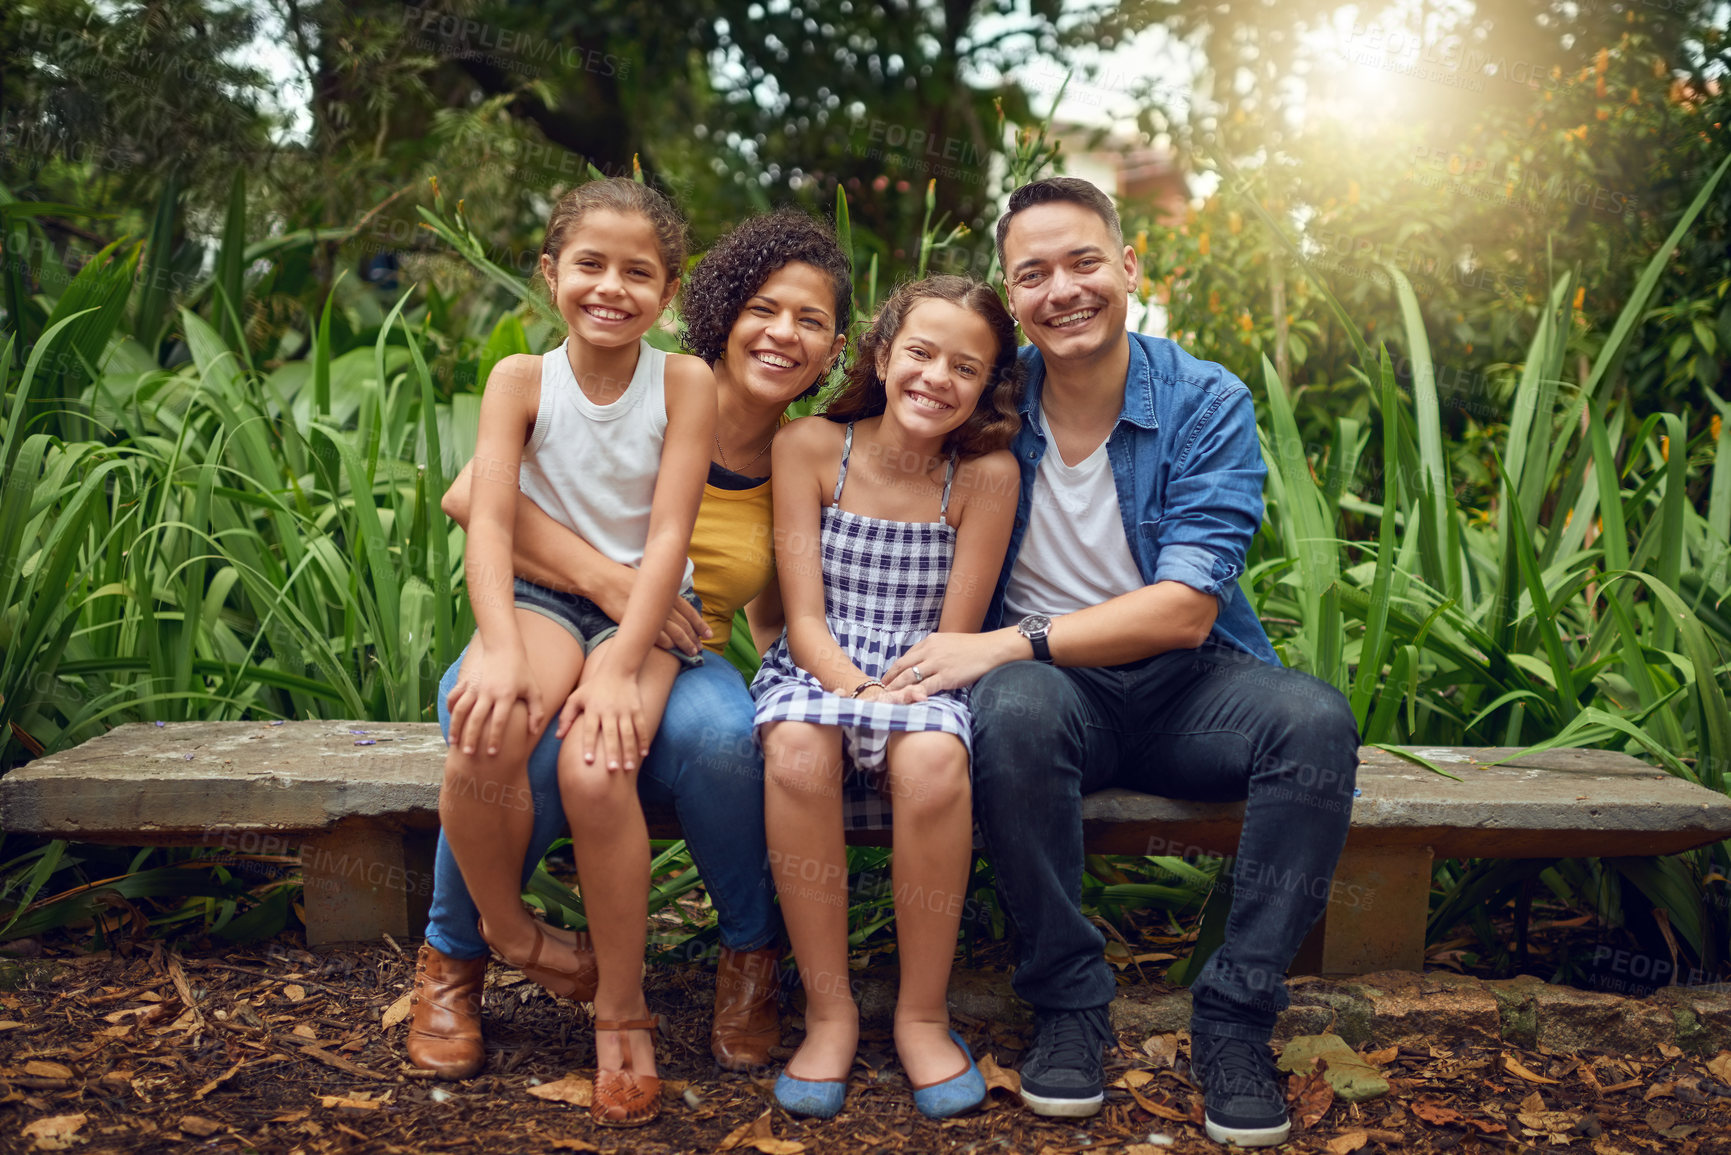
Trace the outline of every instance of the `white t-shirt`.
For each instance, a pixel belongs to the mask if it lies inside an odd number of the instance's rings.
[[[1053,617],[1098,604],[1145,586],[1125,536],[1118,498],[1108,455],[1106,440],[1076,466],[1065,465],[1055,443],[1049,444],[1036,472],[1028,524],[1005,594],[1005,614],[1009,622],[1033,612]],[[1050,427],[1042,406],[1041,420]]]

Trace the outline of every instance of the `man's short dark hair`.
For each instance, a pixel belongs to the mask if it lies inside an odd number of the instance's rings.
[[[1007,271],[1004,246],[1011,220],[1019,211],[1039,205],[1056,202],[1074,203],[1093,211],[1106,224],[1116,250],[1123,247],[1123,234],[1118,214],[1111,198],[1091,182],[1075,177],[1057,176],[1022,184],[1009,195],[1005,211],[996,224],[996,244],[1000,267]]]

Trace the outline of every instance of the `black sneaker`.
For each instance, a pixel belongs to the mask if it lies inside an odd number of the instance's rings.
[[[1192,1066],[1205,1092],[1205,1133],[1215,1142],[1247,1147],[1273,1146],[1285,1142],[1291,1129],[1279,1076],[1268,1044],[1202,1034],[1192,1039]]]
[[[1113,1036],[1106,1006],[1079,1010],[1036,1010],[1036,1038],[1020,1070],[1022,1100],[1037,1115],[1060,1117],[1086,1117],[1099,1113],[1103,1102],[1101,1048]]]

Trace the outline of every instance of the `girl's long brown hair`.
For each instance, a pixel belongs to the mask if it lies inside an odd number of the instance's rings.
[[[1016,353],[1015,323],[997,294],[987,283],[956,275],[938,275],[900,285],[886,300],[867,332],[860,338],[845,381],[823,413],[829,420],[846,423],[880,415],[887,407],[887,389],[876,368],[879,355],[888,352],[913,306],[926,299],[944,300],[971,311],[985,320],[998,342],[998,351],[973,414],[946,437],[944,449],[966,459],[1008,447],[1021,422],[1017,409],[1021,391],[1021,369]]]

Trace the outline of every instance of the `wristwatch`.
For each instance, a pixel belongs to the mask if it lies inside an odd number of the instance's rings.
[[[1049,665],[1053,662],[1047,639],[1051,624],[1051,618],[1041,614],[1029,614],[1018,623],[1017,631],[1031,643],[1035,660]]]

